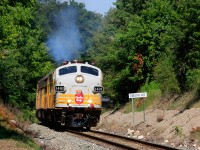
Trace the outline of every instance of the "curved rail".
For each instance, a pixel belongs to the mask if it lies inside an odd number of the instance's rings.
[[[104,143],[106,143],[113,146],[123,149],[134,150],[168,150],[180,150],[180,149],[164,145],[148,142],[136,139],[126,137],[109,133],[97,131],[92,130],[88,132],[80,132],[72,131],[70,130],[69,132],[76,134],[80,136],[82,136],[95,140],[100,141]]]

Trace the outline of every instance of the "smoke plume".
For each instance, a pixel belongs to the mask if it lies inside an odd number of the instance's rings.
[[[64,60],[71,60],[75,59],[78,55],[79,51],[81,48],[80,35],[79,30],[77,24],[76,26],[77,13],[75,9],[71,7],[68,8],[61,11],[57,14],[55,14],[54,19],[54,25],[55,23],[54,32],[48,37],[47,46],[49,47],[51,55],[52,55],[57,62],[60,62]]]

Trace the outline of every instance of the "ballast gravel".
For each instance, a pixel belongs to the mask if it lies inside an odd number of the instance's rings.
[[[56,131],[45,126],[38,124],[34,123],[27,128],[28,131],[31,132],[34,137],[34,138],[41,146],[45,150],[109,150],[109,148],[103,147],[94,143],[90,141],[86,140],[76,137],[65,131]]]

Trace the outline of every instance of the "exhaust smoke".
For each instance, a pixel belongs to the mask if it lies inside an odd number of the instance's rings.
[[[79,30],[77,24],[76,26],[77,16],[77,12],[75,8],[69,7],[66,9],[64,9],[62,10],[54,16],[54,20],[53,20],[55,25],[54,30],[52,33],[48,38],[47,43],[48,48],[49,46],[50,53],[53,57],[57,63],[66,60],[72,60],[76,58],[79,54],[79,50],[81,49],[81,40]]]

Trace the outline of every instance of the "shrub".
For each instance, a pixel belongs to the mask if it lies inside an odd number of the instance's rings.
[[[157,83],[159,83],[161,90],[163,94],[171,94],[179,92],[180,90],[177,79],[176,78],[176,74],[173,67],[173,57],[171,55],[163,54],[159,59],[157,66],[154,69],[154,76]]]
[[[186,74],[186,86],[188,90],[196,89],[200,89],[200,69],[191,69],[193,70],[188,70]]]
[[[23,122],[23,121],[31,123],[39,122],[38,121],[35,114],[36,114],[35,110],[26,109],[28,110],[23,109],[22,111],[22,115],[19,116],[18,114],[18,119]]]
[[[153,101],[158,99],[160,98],[162,93],[160,89],[160,85],[155,81],[152,81],[148,83],[148,81],[141,87],[140,91],[143,92],[147,92],[147,98],[144,99],[144,104],[145,108],[149,106],[153,103]],[[137,109],[139,110],[137,111],[141,111],[143,108],[143,107],[141,107]]]

